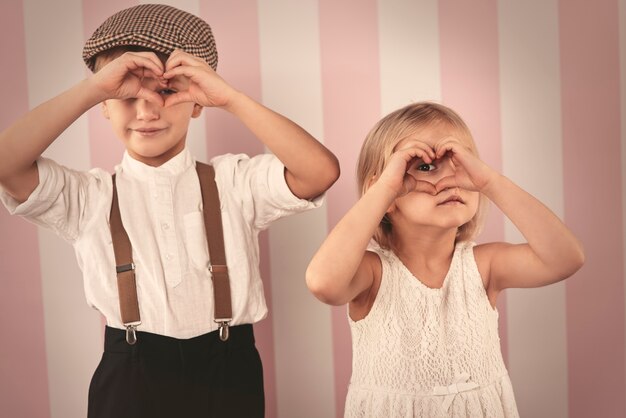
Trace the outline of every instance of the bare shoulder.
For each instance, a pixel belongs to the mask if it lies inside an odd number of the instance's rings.
[[[500,291],[494,284],[492,280],[492,274],[494,262],[499,253],[514,245],[504,242],[491,242],[477,245],[473,248],[475,260],[487,294],[492,306],[496,306],[496,301]]]
[[[358,275],[362,277],[368,277],[370,284],[349,303],[349,313],[352,320],[357,321],[366,317],[370,311],[376,298],[382,278],[382,262],[379,255],[375,252],[371,251],[366,251],[359,267]]]

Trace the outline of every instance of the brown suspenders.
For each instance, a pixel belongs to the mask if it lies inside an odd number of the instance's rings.
[[[214,294],[214,319],[219,325],[219,336],[222,341],[226,341],[229,337],[229,326],[232,316],[230,289],[228,271],[226,263],[219,196],[215,180],[215,173],[212,166],[196,161],[196,169],[199,178],[202,196],[205,230],[209,249],[210,261],[208,268],[212,278]],[[120,307],[122,322],[126,328],[126,341],[132,345],[136,343],[136,327],[141,324],[134,272],[135,268],[132,258],[132,248],[127,234],[121,222],[115,178],[113,174],[113,192],[110,219],[110,226],[115,257]]]

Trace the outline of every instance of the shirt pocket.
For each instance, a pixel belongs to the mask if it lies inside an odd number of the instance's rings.
[[[204,223],[203,214],[202,212],[193,212],[184,215],[185,246],[191,265],[194,269],[203,271],[208,268],[209,260],[208,248]]]

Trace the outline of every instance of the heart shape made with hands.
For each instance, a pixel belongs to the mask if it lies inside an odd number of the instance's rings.
[[[433,196],[438,194],[443,191],[453,188],[461,188],[457,183],[455,176],[447,176],[440,179],[434,184],[428,181],[414,179],[415,183],[413,190],[409,190],[408,192],[413,191],[421,192],[433,195]]]

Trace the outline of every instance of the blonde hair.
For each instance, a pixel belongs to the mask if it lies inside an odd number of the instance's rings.
[[[357,174],[359,190],[361,197],[373,183],[373,179],[381,174],[394,151],[395,146],[402,140],[413,134],[418,130],[442,124],[447,124],[452,128],[458,130],[460,140],[464,141],[475,155],[478,156],[478,150],[468,127],[457,113],[451,109],[440,104],[429,102],[419,102],[408,105],[389,114],[376,123],[366,137],[360,153],[357,165]],[[459,227],[455,241],[465,241],[473,239],[479,233],[482,226],[487,207],[488,199],[480,193],[478,208],[473,218],[465,224]],[[390,236],[392,232],[392,226],[386,215],[381,221],[374,235],[375,241],[383,248],[390,248]]]

